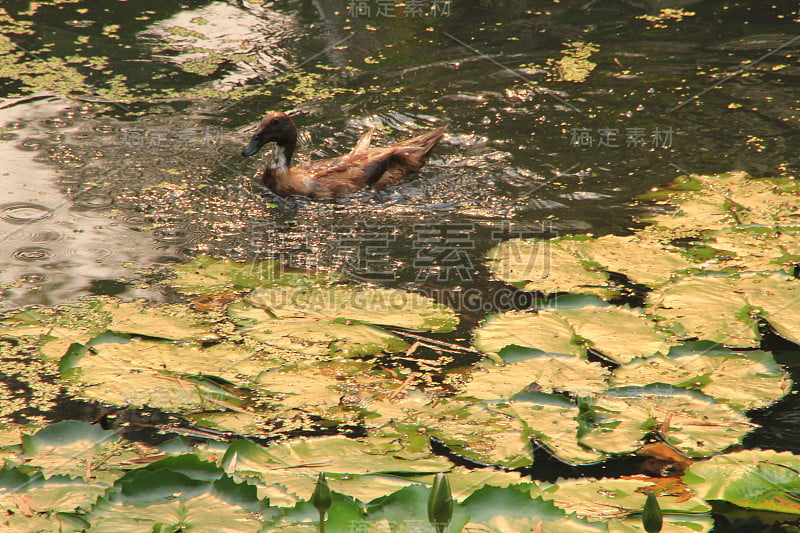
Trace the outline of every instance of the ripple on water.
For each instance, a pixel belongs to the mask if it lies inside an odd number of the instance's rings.
[[[154,234],[156,238],[160,241],[165,242],[178,242],[182,240],[185,232],[178,228],[167,226],[162,226],[154,230]]]
[[[79,195],[72,200],[75,206],[87,209],[100,209],[108,207],[114,203],[114,199],[110,197],[95,195]]]
[[[19,143],[18,148],[24,151],[39,151],[42,147],[44,145],[44,141],[36,139],[32,139],[28,138],[29,139],[25,139]]]
[[[47,281],[47,276],[43,274],[39,273],[27,273],[29,274],[24,274],[19,278],[20,282],[26,283],[37,284]]]
[[[49,208],[39,204],[27,202],[18,202],[16,203],[9,203],[0,205],[0,220],[15,224],[27,224],[52,217],[53,211]]]
[[[24,247],[18,249],[11,253],[12,258],[25,262],[35,262],[47,260],[52,256],[52,252],[49,249],[41,247]]]
[[[104,124],[97,124],[92,127],[92,130],[98,133],[103,134],[107,134],[115,132],[116,128],[110,125]]]
[[[98,263],[103,263],[109,258],[115,255],[115,253],[111,248],[99,247],[91,247],[87,248],[74,248],[70,249],[64,254],[68,260],[70,259],[77,258],[85,260],[93,260]]]
[[[44,230],[38,232],[27,234],[24,239],[28,242],[39,243],[47,243],[59,241],[63,239],[64,235],[58,231],[48,230]]]

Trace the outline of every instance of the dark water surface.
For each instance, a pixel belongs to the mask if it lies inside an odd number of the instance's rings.
[[[400,8],[381,14],[377,2],[362,2],[362,14],[348,12],[347,2],[151,2],[49,1],[30,10],[27,1],[4,1],[0,114],[0,147],[3,169],[0,200],[2,310],[32,304],[53,304],[90,292],[159,297],[157,291],[137,285],[145,272],[202,252],[237,258],[284,256],[301,267],[343,268],[367,281],[412,287],[482,284],[482,255],[494,244],[517,234],[624,233],[649,207],[632,201],[634,196],[686,172],[720,172],[742,168],[756,175],[796,175],[798,166],[797,3],[661,2],[449,2],[421,18]],[[383,125],[376,143],[388,143],[446,123],[450,132],[420,177],[386,192],[366,192],[338,202],[274,201],[254,180],[264,161],[238,155],[255,123],[267,110],[294,110],[302,134],[299,158],[326,157],[346,152],[369,125]],[[441,264],[421,253],[426,247],[450,245],[460,235],[459,251]],[[469,267],[456,270],[453,256]]]
[[[165,266],[204,253],[237,259],[282,258],[297,266],[343,270],[361,281],[433,293],[457,287],[486,289],[489,277],[482,258],[493,245],[514,236],[626,233],[655,208],[633,198],[682,174],[745,170],[757,176],[797,176],[799,166],[800,6],[797,2],[649,1],[439,1],[439,11],[416,17],[397,6],[393,13],[378,13],[379,1],[356,2],[371,12],[349,13],[346,1],[245,1],[111,0],[43,1],[1,0],[0,25],[0,311],[35,304],[55,305],[88,293],[167,298],[155,283]],[[239,154],[258,120],[269,110],[292,110],[301,132],[299,159],[327,157],[346,152],[371,125],[380,125],[377,144],[391,143],[447,123],[449,132],[420,176],[395,188],[333,201],[281,200],[262,190],[255,177],[265,157],[244,158]],[[478,320],[486,309],[463,309],[468,324]],[[774,430],[766,440],[776,447]]]

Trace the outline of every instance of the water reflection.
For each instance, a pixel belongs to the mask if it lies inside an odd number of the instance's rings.
[[[0,183],[0,198],[6,201],[0,208],[0,283],[4,288],[0,310],[35,304],[58,304],[85,294],[92,279],[123,277],[133,275],[125,264],[144,264],[155,259],[154,240],[141,232],[140,228],[119,222],[120,216],[106,211],[104,202],[100,211],[80,208],[81,192],[58,187],[58,174],[51,160],[45,155],[69,126],[62,120],[53,119],[75,105],[60,97],[38,99],[19,106],[9,99],[0,101],[0,123],[14,132],[14,136],[7,136],[0,143],[0,158],[4,163],[3,179]],[[59,151],[57,160],[68,165],[71,158],[64,157],[64,151]],[[148,295],[148,290],[131,290],[128,295]]]

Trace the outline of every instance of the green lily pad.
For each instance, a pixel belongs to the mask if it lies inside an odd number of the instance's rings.
[[[115,474],[108,472],[109,462],[115,464],[121,455],[124,444],[114,432],[104,430],[98,426],[73,420],[65,420],[45,427],[31,435],[23,435],[22,444],[24,464],[41,470],[46,478],[57,475],[62,475],[74,478],[105,479]]]
[[[592,239],[564,241],[564,247],[577,258],[600,266],[602,270],[623,274],[634,282],[654,287],[662,285],[682,272],[699,266],[680,249],[670,244],[667,239],[643,231],[630,236],[618,236],[610,235]]]
[[[316,285],[326,285],[339,278],[324,273],[320,274],[285,268],[278,261],[268,261],[252,263],[241,263],[230,260],[220,260],[200,254],[187,264],[173,266],[172,270],[177,274],[177,278],[166,282],[181,292],[191,294],[212,295],[234,290],[252,289],[262,287]]]
[[[230,305],[227,312],[245,333],[264,344],[308,354],[323,355],[340,352],[350,356],[373,354],[383,350],[396,351],[407,349],[408,345],[399,338],[377,326],[387,325],[441,332],[451,331],[457,323],[454,314],[448,309],[420,295],[389,289],[366,290],[347,287],[328,287],[311,289],[283,288],[261,289],[256,291],[243,303]]]
[[[512,240],[501,243],[487,254],[489,265],[496,277],[528,291],[536,290],[549,293],[570,292],[595,295],[606,298],[613,296],[618,291],[609,284],[608,272],[622,273],[634,282],[654,286],[658,286],[668,281],[678,273],[699,266],[681,250],[669,244],[664,236],[641,232],[631,236],[606,236],[598,238],[576,237],[566,237],[549,240]]]
[[[717,500],[726,501],[743,508],[765,510],[800,515],[800,456],[787,452],[778,452],[770,450],[744,450],[714,457],[706,461],[698,462],[689,467],[683,479],[686,484],[696,492],[698,496],[706,500]]]
[[[797,201],[797,193],[800,188],[796,180],[754,179],[743,171],[716,175],[683,177],[670,188],[646,195],[645,198],[658,198],[678,204],[678,210],[673,213],[656,216],[648,220],[657,226],[675,234],[687,230],[693,232],[699,228],[710,230],[749,225],[771,226],[796,224],[800,211]]]
[[[539,531],[547,533],[575,532],[575,533],[607,531],[605,524],[598,522],[591,522],[572,514],[567,515],[564,511],[540,497],[531,498],[529,483],[504,488],[487,486],[475,492],[463,502],[462,506],[469,517],[469,522],[466,526],[467,531],[502,533],[528,531]]]
[[[190,529],[241,532],[257,532],[262,529],[264,521],[275,516],[277,509],[268,507],[268,503],[258,499],[255,487],[244,483],[239,484],[224,475],[215,481],[202,482],[171,470],[162,470],[155,472],[141,471],[127,480],[120,493],[112,493],[108,499],[102,499],[91,509],[92,530],[103,532],[132,531],[150,532],[162,528],[166,530],[186,530]]]
[[[592,521],[603,521],[608,525],[609,531],[620,533],[625,532],[644,532],[641,515],[650,483],[645,477],[639,479],[561,479],[555,484],[532,487],[532,496],[539,496],[554,503],[557,507]],[[664,516],[664,523],[662,533],[700,533],[710,531],[714,525],[710,505],[700,498],[671,495],[658,495],[658,502]]]
[[[210,326],[202,321],[199,314],[182,305],[160,305],[156,307],[147,307],[144,301],[124,302],[108,299],[101,309],[112,316],[107,328],[119,333],[125,333],[171,340],[212,340],[218,338],[210,330]]]
[[[513,239],[502,243],[489,251],[487,255],[488,264],[495,277],[526,291],[540,291],[545,293],[572,292],[608,297],[613,296],[616,291],[609,284],[607,276],[596,265],[573,254],[569,248],[573,241],[582,242],[586,237],[565,237],[560,239],[545,240],[541,239],[533,240]]]
[[[342,436],[329,436],[327,437],[301,438],[264,448],[245,441],[238,441],[230,446],[221,461],[222,466],[227,472],[248,473],[261,477],[266,484],[270,482],[270,473],[274,471],[288,470],[299,475],[316,477],[319,471],[334,474],[401,473],[425,473],[446,471],[452,464],[445,459],[429,454],[425,458],[410,460],[397,456],[374,453],[360,441]]]
[[[550,451],[566,463],[575,464],[593,463],[605,459],[606,454],[591,449],[581,443],[578,439],[582,429],[579,419],[581,412],[578,407],[562,396],[539,393],[524,393],[507,400],[490,402],[490,409],[515,417],[523,426],[523,433],[527,438],[534,437]]]
[[[578,357],[556,356],[540,356],[512,363],[498,364],[488,363],[471,374],[468,381],[461,390],[460,394],[486,400],[508,398],[520,392],[537,391],[547,392],[560,391],[567,391],[582,395],[587,395],[607,389],[606,379],[609,372],[598,363],[592,363]]]
[[[220,379],[244,386],[251,384],[266,365],[258,356],[242,347],[225,344],[215,345],[205,348],[192,344],[185,345],[136,339],[126,343],[105,342],[77,352],[71,350],[62,359],[61,366],[63,375],[77,395],[116,405],[147,405],[172,411],[179,411],[220,406],[219,402],[237,405],[241,402],[235,390],[220,383]]]
[[[90,484],[79,478],[72,478],[62,475],[57,475],[45,480],[41,478],[30,478],[29,482],[8,484],[0,494],[0,504],[6,511],[0,521],[8,520],[7,525],[18,527],[13,531],[33,530],[33,525],[30,520],[32,509],[47,523],[51,522],[50,526],[37,525],[44,531],[57,530],[52,528],[58,521],[58,514],[67,513],[83,513],[91,507],[101,495],[105,493],[108,487],[104,484]],[[16,520],[12,520],[13,515],[19,515]],[[5,485],[0,480],[0,486]]]
[[[590,306],[578,309],[544,309],[535,314],[514,312],[490,316],[475,333],[475,345],[483,351],[496,353],[506,346],[513,345],[535,348],[544,352],[586,356],[588,348],[593,348],[614,361],[624,363],[638,357],[648,356],[659,351],[666,351],[670,344],[670,335],[659,328],[654,321],[638,312],[626,308]]]
[[[585,424],[579,442],[587,447],[607,453],[632,453],[641,446],[641,439],[648,433],[657,429],[667,442],[691,457],[705,456],[722,451],[731,446],[740,443],[742,438],[755,427],[744,415],[726,405],[717,403],[711,398],[696,392],[673,388],[666,385],[652,385],[644,388],[630,387],[613,389],[593,399],[591,406],[591,415],[581,419]]]
[[[611,380],[614,386],[643,386],[653,383],[663,383],[690,389],[696,389],[736,409],[749,409],[766,406],[787,395],[793,385],[787,373],[777,365],[770,352],[748,351],[743,354],[730,351],[716,353],[691,353],[672,358],[659,353],[647,359],[633,361],[616,369]]]
[[[800,226],[749,226],[715,230],[702,236],[702,243],[710,249],[716,252],[713,258],[720,268],[732,268],[737,270],[766,271],[781,269],[790,269],[800,261]]]
[[[687,337],[696,337],[733,346],[754,347],[758,345],[760,337],[757,326],[756,316],[762,316],[774,326],[779,333],[792,340],[800,340],[796,325],[800,319],[800,306],[793,305],[800,296],[800,281],[782,272],[768,273],[743,273],[730,276],[724,275],[708,275],[684,278],[648,295],[652,312],[664,318],[668,326],[678,334]]]
[[[519,420],[491,408],[487,402],[464,401],[457,399],[434,399],[411,395],[401,399],[372,401],[368,406],[373,415],[367,419],[374,435],[386,440],[400,442],[402,447],[413,447],[421,438],[427,448],[428,437],[432,436],[442,441],[454,452],[476,461],[513,467],[530,465],[532,461],[532,447],[529,439],[524,432],[524,427]]]

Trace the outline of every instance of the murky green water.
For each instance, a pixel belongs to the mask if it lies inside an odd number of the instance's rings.
[[[3,308],[57,303],[90,291],[159,297],[157,290],[139,284],[145,273],[200,252],[237,258],[280,256],[302,267],[342,269],[367,281],[425,289],[485,283],[481,259],[486,249],[511,235],[624,232],[648,206],[631,201],[634,196],[683,172],[717,172],[742,168],[756,175],[797,175],[797,53],[795,4],[763,8],[758,3],[688,2],[635,7],[629,3],[541,2],[449,2],[424,16],[400,8],[380,14],[378,3],[312,2],[47,2],[7,1],[3,3],[1,141],[4,172],[1,203]],[[377,143],[389,143],[446,122],[450,133],[419,178],[390,190],[332,202],[277,201],[262,191],[254,178],[264,163],[238,155],[253,126],[267,110],[293,110],[302,132],[300,159],[326,157],[346,152],[370,124],[382,125]]]

